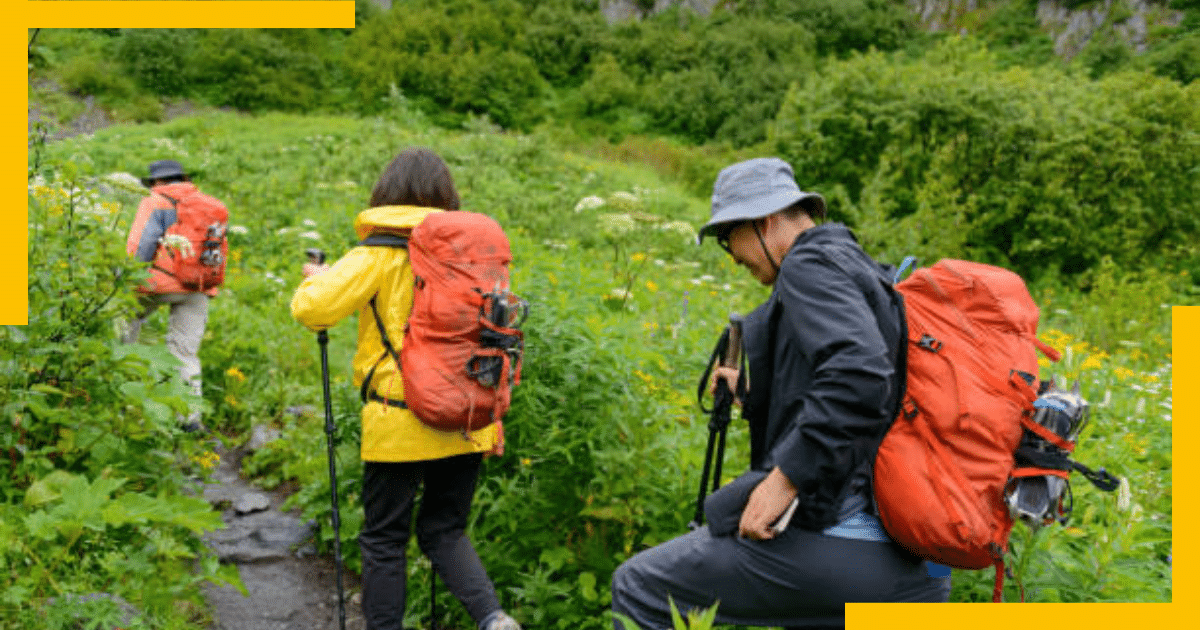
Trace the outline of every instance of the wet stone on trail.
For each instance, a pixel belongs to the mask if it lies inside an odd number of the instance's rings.
[[[287,497],[281,491],[265,492],[253,487],[240,477],[240,461],[248,451],[218,449],[221,459],[203,490],[204,498],[222,512],[223,528],[205,535],[205,544],[216,553],[222,562],[235,564],[248,596],[231,586],[206,585],[203,591],[212,610],[213,624],[206,630],[337,630],[339,625],[336,598],[336,564],[329,555],[317,555],[313,542],[317,524],[278,508]],[[363,630],[360,601],[354,599],[360,588],[357,576],[347,571],[344,577],[346,630]]]
[[[233,503],[233,508],[236,514],[240,516],[267,510],[271,507],[270,503],[270,499],[266,494],[255,492],[241,494]]]

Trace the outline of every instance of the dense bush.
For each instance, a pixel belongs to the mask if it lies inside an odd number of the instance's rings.
[[[1119,267],[1140,266],[1167,257],[1196,238],[1200,179],[1180,175],[1200,169],[1200,90],[1142,74],[1120,74],[1091,83],[1054,70],[997,69],[994,56],[972,41],[953,39],[918,61],[897,61],[872,53],[831,65],[797,85],[788,96],[773,127],[772,148],[792,161],[803,184],[830,195],[835,216],[856,226],[868,244],[895,260],[911,252],[925,257],[962,256],[1009,265],[1031,278],[1082,273],[1108,254]]]
[[[124,29],[115,44],[116,54],[123,64],[128,75],[144,88],[161,96],[181,96],[187,94],[189,86],[188,74],[192,59],[193,49],[197,44],[198,36],[195,31],[187,29]]]

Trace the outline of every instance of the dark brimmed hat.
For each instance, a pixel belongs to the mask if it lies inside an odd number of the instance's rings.
[[[174,160],[159,160],[149,164],[149,176],[141,179],[144,186],[148,187],[152,187],[154,181],[168,178],[186,176],[181,164]]]
[[[792,167],[782,159],[772,157],[747,160],[727,167],[720,172],[714,185],[711,218],[699,231],[699,240],[718,231],[723,224],[760,218],[774,213],[801,201],[809,202],[808,212],[815,218],[823,218],[826,212],[824,199],[818,193],[801,191],[795,181]]]

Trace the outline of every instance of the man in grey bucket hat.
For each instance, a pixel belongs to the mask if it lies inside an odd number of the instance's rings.
[[[890,288],[894,270],[867,257],[846,225],[822,222],[827,211],[821,195],[800,190],[789,164],[777,158],[757,158],[722,169],[714,185],[711,219],[700,229],[700,239],[710,235],[739,264],[772,290],[768,300],[744,318],[742,337],[750,385],[738,403],[750,429],[750,470],[705,499],[706,526],[637,554],[616,569],[612,586],[612,609],[645,630],[672,628],[668,596],[682,610],[718,606],[717,623],[792,628],[843,627],[845,602],[947,601],[950,588],[948,570],[934,569],[893,543],[881,526],[872,504],[871,463],[900,402],[902,371],[896,370],[904,334],[899,303]],[[738,370],[720,367],[717,377],[736,384]],[[622,617],[616,616],[615,628],[623,629]]]

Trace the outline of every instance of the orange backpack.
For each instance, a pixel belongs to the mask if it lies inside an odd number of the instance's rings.
[[[888,534],[899,544],[922,558],[959,569],[997,568],[993,601],[1000,601],[1004,568],[1003,560],[1014,518],[1008,501],[1018,479],[1046,476],[1066,477],[1074,466],[1100,487],[1092,472],[1066,458],[1082,425],[1078,423],[1068,435],[1059,435],[1035,421],[1035,403],[1039,398],[1038,373],[1037,350],[1056,362],[1060,354],[1036,338],[1039,311],[1020,276],[1001,268],[959,260],[942,260],[929,268],[919,269],[894,287],[902,297],[908,333],[901,360],[906,366],[905,390],[898,416],[880,444],[874,466],[874,492],[880,518]],[[1028,451],[1047,451],[1053,458],[1015,458],[1019,446]]]
[[[196,191],[178,199],[158,193],[172,203],[176,213],[176,222],[166,229],[152,265],[156,269],[176,278],[184,288],[193,291],[203,291],[223,284],[228,250],[227,238],[228,210],[219,200],[202,192]]]
[[[418,419],[439,430],[470,432],[499,421],[510,407],[512,387],[520,382],[523,351],[523,334],[519,329],[528,313],[528,303],[510,291],[508,266],[512,258],[509,241],[498,223],[486,215],[464,211],[430,213],[412,232],[410,237],[382,234],[370,235],[359,244],[408,248],[414,279],[413,304],[405,328],[404,342],[398,354],[386,334],[374,297],[370,302],[385,350],[397,364],[404,380],[405,401],[381,401],[411,410]],[[379,398],[369,388],[374,366],[364,379],[360,393],[364,402]]]

